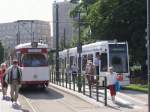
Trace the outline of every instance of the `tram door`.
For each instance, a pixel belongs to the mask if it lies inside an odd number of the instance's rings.
[[[107,70],[108,61],[107,60],[107,53],[101,53],[100,57],[101,61],[101,65],[100,72],[106,72]]]
[[[107,53],[101,53],[100,58],[101,62],[100,71],[100,76],[105,76],[105,75],[107,71],[107,64],[108,66],[107,62],[108,64],[107,57]],[[104,86],[104,77],[100,77],[99,80],[99,84],[102,86]]]

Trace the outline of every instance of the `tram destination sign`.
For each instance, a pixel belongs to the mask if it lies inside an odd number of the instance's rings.
[[[28,49],[28,52],[36,53],[37,52],[41,52],[43,50],[39,49]]]
[[[110,44],[109,47],[109,51],[112,52],[126,52],[127,50],[126,44],[116,44],[118,45],[114,44]]]

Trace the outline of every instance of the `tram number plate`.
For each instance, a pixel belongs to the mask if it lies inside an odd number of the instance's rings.
[[[34,77],[32,78],[37,79],[37,75],[36,74],[32,76]]]

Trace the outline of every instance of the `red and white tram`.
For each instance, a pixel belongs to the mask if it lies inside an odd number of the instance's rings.
[[[50,74],[49,76],[50,71],[48,63],[48,46],[45,44],[34,42],[30,43],[28,43],[20,44],[15,47],[16,54],[18,61],[18,62],[22,69],[22,85],[35,85],[43,87],[48,86],[49,82],[49,80]]]

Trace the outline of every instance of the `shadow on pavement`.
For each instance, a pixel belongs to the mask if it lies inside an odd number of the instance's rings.
[[[5,96],[7,97],[3,98],[3,100],[8,101],[12,100],[11,99],[11,97],[9,96]]]
[[[118,102],[116,102],[116,106],[117,105],[124,108],[133,109],[133,105],[125,104]]]
[[[22,111],[23,112],[30,112],[30,111],[25,109],[21,109]]]
[[[13,104],[12,107],[13,109],[22,111],[23,112],[31,112],[29,110],[21,108],[21,105],[15,104]]]
[[[123,108],[134,109],[133,106],[134,105],[125,104],[118,102],[116,102],[116,103],[112,105],[108,105],[108,107],[113,109],[116,110],[121,110],[121,108]]]
[[[64,95],[63,95],[56,91],[50,88],[43,89],[39,88],[34,88],[30,87],[29,89],[29,87],[27,88],[21,89],[20,94],[21,94],[26,97],[30,99],[38,99],[53,100],[63,98],[64,98]]]
[[[127,94],[131,94],[135,95],[142,94],[143,96],[143,94],[147,95],[147,93],[137,91],[131,90],[122,90],[121,93]]]

